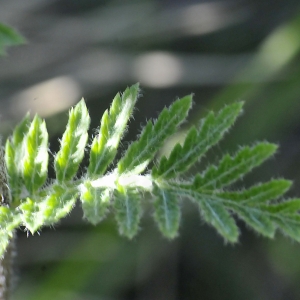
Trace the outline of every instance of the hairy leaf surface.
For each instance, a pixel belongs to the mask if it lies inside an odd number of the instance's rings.
[[[160,148],[165,140],[173,134],[174,134],[179,125],[185,120],[192,103],[192,96],[190,95],[176,101],[171,105],[169,109],[165,108],[161,113],[155,122],[149,121],[144,128],[138,140],[131,144],[127,150],[124,156],[120,161],[118,165],[118,169],[119,173],[132,172],[138,174],[143,172],[156,153]]]
[[[174,238],[178,234],[178,230],[181,216],[178,197],[167,190],[161,189],[157,187],[154,192],[155,198],[154,203],[154,207],[155,211],[154,214],[154,218],[157,223],[159,228],[163,235],[169,238]]]
[[[267,142],[259,142],[252,146],[243,146],[233,155],[225,154],[216,165],[211,164],[194,176],[185,173],[208,152],[211,147],[217,144],[234,123],[242,110],[243,102],[237,102],[226,106],[217,113],[210,112],[198,125],[189,129],[182,145],[177,143],[168,157],[162,157],[148,172],[149,164],[166,140],[175,133],[178,128],[185,120],[192,103],[192,96],[186,96],[174,102],[170,107],[163,110],[156,121],[147,123],[137,140],[131,144],[114,169],[107,170],[114,161],[122,138],[139,94],[139,84],[126,88],[123,94],[117,94],[109,110],[104,112],[97,136],[91,140],[90,147],[86,147],[90,120],[87,108],[83,99],[70,111],[68,123],[61,141],[61,148],[53,159],[57,179],[47,179],[48,159],[48,136],[45,121],[36,115],[31,123],[29,114],[22,120],[6,143],[5,159],[8,171],[8,187],[6,183],[6,177],[1,178],[0,195],[0,256],[4,252],[15,229],[21,225],[33,234],[45,226],[51,226],[67,215],[75,205],[76,199],[80,199],[85,219],[95,225],[104,219],[110,209],[114,214],[121,234],[131,239],[138,233],[142,210],[142,199],[149,199],[154,208],[154,219],[163,235],[170,239],[176,237],[179,233],[181,214],[181,200],[192,199],[205,222],[214,227],[226,242],[234,243],[238,240],[239,232],[236,220],[241,219],[257,233],[270,238],[275,236],[276,231],[280,231],[289,237],[300,242],[300,198],[282,198],[291,186],[291,181],[280,178],[261,183],[257,183],[250,187],[234,189],[233,184],[273,155],[278,146]],[[89,166],[80,168],[82,177],[78,171],[86,149],[89,150]],[[13,202],[5,201],[4,188],[12,193]]]
[[[126,89],[122,96],[118,93],[115,97],[109,111],[106,110],[102,118],[99,132],[92,142],[90,154],[90,163],[88,169],[88,173],[90,176],[97,175],[102,175],[106,170],[109,165],[114,159],[117,153],[119,143],[125,130],[128,121],[132,114],[133,109],[138,97],[139,91],[139,85],[137,84],[131,87]]]
[[[233,104],[229,105],[224,108],[216,115],[212,112],[209,113],[207,117],[200,122],[200,128],[192,127],[187,134],[186,138],[183,145],[177,144],[174,148],[169,157],[170,158],[163,157],[158,166],[153,168],[152,173],[153,177],[161,177],[165,179],[173,178],[186,171],[210,149],[214,145],[219,142],[224,135],[231,127],[242,110],[243,102],[238,102]]]
[[[125,236],[131,239],[136,235],[139,228],[139,224],[141,216],[141,203],[139,195],[133,190],[129,189],[123,189],[119,190],[116,190],[114,196],[114,200],[113,204],[116,218],[119,228],[120,234]]]
[[[59,151],[55,157],[55,169],[58,182],[65,182],[71,180],[75,175],[83,158],[84,152],[88,137],[87,131],[90,123],[90,118],[83,98],[75,107],[70,110],[68,123],[65,131],[62,138],[61,143],[61,147]]]
[[[104,219],[108,211],[109,206],[111,201],[111,197],[112,191],[107,188],[95,188],[91,185],[89,181],[86,181],[81,189],[81,197],[82,207],[84,214],[84,218],[90,222],[95,225]]]

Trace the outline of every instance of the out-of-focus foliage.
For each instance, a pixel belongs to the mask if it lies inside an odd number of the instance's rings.
[[[0,55],[1,55],[5,54],[5,50],[7,47],[19,45],[25,43],[25,41],[24,37],[20,35],[17,31],[10,27],[4,24],[0,23]]]

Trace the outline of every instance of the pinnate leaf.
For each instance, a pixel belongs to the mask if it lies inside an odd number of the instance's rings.
[[[177,236],[181,217],[180,199],[187,198],[195,202],[205,222],[213,226],[226,241],[232,243],[237,241],[239,233],[235,218],[240,218],[257,233],[270,238],[274,237],[276,230],[300,242],[300,199],[281,199],[291,186],[291,181],[283,179],[274,179],[265,183],[260,183],[246,189],[233,190],[230,185],[240,179],[275,153],[277,146],[266,142],[261,142],[254,145],[241,147],[234,155],[225,154],[216,165],[210,165],[201,173],[187,181],[179,177],[204,156],[208,150],[218,142],[231,127],[242,110],[243,102],[239,102],[226,106],[216,114],[212,112],[197,125],[190,128],[182,145],[178,143],[172,150],[169,157],[162,157],[149,173],[143,174],[151,161],[167,138],[174,134],[187,115],[192,103],[192,96],[187,96],[174,102],[169,108],[165,108],[156,121],[149,121],[141,133],[138,140],[130,145],[114,170],[104,175],[108,168],[115,158],[118,148],[139,93],[139,86],[137,84],[126,89],[122,95],[117,94],[109,110],[104,113],[98,134],[91,143],[90,160],[86,173],[80,178],[74,179],[83,157],[88,137],[88,130],[90,119],[83,99],[70,112],[67,126],[61,141],[61,148],[55,157],[54,162],[57,180],[49,181],[45,187],[47,173],[48,155],[47,149],[48,135],[44,121],[37,116],[30,122],[28,114],[15,129],[12,136],[6,143],[6,163],[8,168],[9,186],[14,200],[11,207],[0,206],[0,250],[2,254],[13,234],[14,229],[21,224],[33,233],[46,225],[52,225],[68,214],[75,204],[77,197],[81,200],[85,219],[94,224],[100,222],[112,207],[121,234],[131,239],[137,234],[142,211],[141,198],[147,193],[153,197],[154,218],[162,234],[168,238]]]

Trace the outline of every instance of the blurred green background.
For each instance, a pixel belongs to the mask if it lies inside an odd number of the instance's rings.
[[[155,117],[160,110],[177,98],[193,92],[195,103],[187,126],[195,122],[210,109],[217,109],[232,101],[246,100],[245,112],[227,138],[210,152],[191,172],[199,172],[203,166],[218,159],[223,153],[236,150],[240,144],[253,144],[257,140],[266,140],[280,144],[280,149],[275,157],[246,177],[236,188],[277,177],[284,177],[295,180],[290,196],[300,195],[300,2],[295,0],[247,0],[215,1],[169,0],[156,1],[44,0],[35,1],[13,0],[2,0],[0,4],[0,22],[11,25],[24,35],[28,44],[8,49],[7,55],[0,59],[0,99],[1,133],[5,138],[28,110],[46,118],[51,140],[51,150],[54,154],[58,149],[58,141],[66,125],[68,108],[84,96],[93,121],[91,128],[99,126],[100,117],[117,92],[136,82],[141,82],[143,96],[138,103],[134,119],[123,143],[124,147],[133,139],[147,119]],[[203,223],[195,206],[183,200],[183,215],[179,237],[173,241],[164,240],[153,221],[151,206],[146,207],[139,234],[132,242],[120,237],[112,215],[95,228],[83,221],[80,205],[76,207],[70,216],[53,228],[46,228],[33,237],[19,230],[14,300],[96,300],[139,299],[148,300],[191,299],[220,300],[300,300],[300,245],[278,234],[275,240],[268,240],[254,234],[240,221],[241,239],[238,245],[226,245],[213,229]]]

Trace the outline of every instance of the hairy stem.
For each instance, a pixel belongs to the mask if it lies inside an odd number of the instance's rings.
[[[13,271],[13,259],[15,255],[15,241],[16,235],[14,231],[13,236],[9,242],[5,252],[3,256],[0,260],[0,300],[9,300],[12,285]],[[7,206],[11,206],[11,194],[10,190],[8,186],[8,178],[4,155],[4,149],[0,148],[0,193],[1,201],[0,205]],[[1,139],[0,142],[1,145]]]
[[[12,289],[13,267],[13,260],[16,253],[15,248],[15,233],[14,236],[10,241],[7,247],[7,249],[3,257],[0,261],[0,300],[8,300],[10,296],[11,289]]]

